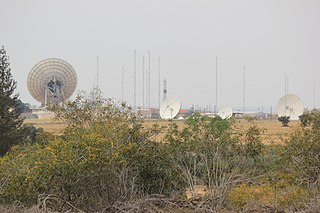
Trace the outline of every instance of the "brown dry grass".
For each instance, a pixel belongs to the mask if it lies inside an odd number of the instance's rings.
[[[291,132],[297,127],[299,126],[299,121],[292,121],[289,123],[289,127],[283,127],[279,121],[275,120],[256,120],[249,122],[243,119],[237,119],[235,125],[242,130],[247,128],[251,125],[256,125],[260,128],[264,130],[262,133],[262,137],[263,143],[268,144],[281,143],[288,135]],[[41,127],[46,131],[52,133],[57,134],[61,133],[66,126],[66,124],[60,121],[57,121],[53,119],[26,119],[24,123],[33,125],[36,127]],[[147,120],[144,122],[144,126],[146,129],[152,127],[152,125],[157,124],[161,127],[165,127],[169,125],[169,121],[157,120]],[[183,128],[183,124],[184,124],[183,120],[177,120],[176,122],[179,128]],[[159,140],[164,134],[160,134],[155,140]]]
[[[261,137],[264,144],[278,144],[283,142],[283,140],[287,138],[289,133],[299,126],[299,121],[292,121],[289,123],[289,127],[282,127],[282,124],[277,120],[255,120],[251,122],[249,122],[244,119],[236,119],[236,121],[235,126],[241,130],[244,130],[248,128],[253,125],[257,125],[258,127],[259,128],[263,130],[261,133]],[[160,127],[169,125],[169,121],[156,120],[152,120],[144,123],[145,128],[150,128],[153,124],[157,123]],[[176,120],[178,121],[173,121],[177,123],[179,128],[183,128],[183,124],[184,124],[183,120]]]
[[[299,126],[299,121],[290,121],[289,126],[290,127],[282,127],[282,123],[277,120],[256,120],[252,122],[249,122],[243,119],[241,119],[237,120],[238,124],[237,125],[240,129],[244,129],[249,127],[251,125],[256,125],[261,129],[263,130],[261,137],[264,144],[275,144],[282,143],[283,140],[287,138],[289,133]]]
[[[44,131],[56,134],[58,134],[62,131],[63,131],[66,126],[67,125],[63,122],[54,120],[55,119],[25,119],[24,123],[27,124],[31,124],[36,127],[39,128],[43,128],[44,130]]]

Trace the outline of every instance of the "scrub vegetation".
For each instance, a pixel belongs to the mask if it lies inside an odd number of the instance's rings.
[[[68,211],[79,212],[217,212],[225,211],[246,212],[252,211],[265,212],[311,212],[319,208],[320,188],[320,115],[319,111],[309,111],[306,124],[296,128],[281,145],[266,145],[260,141],[263,129],[259,129],[253,122],[247,129],[238,129],[234,120],[208,117],[196,113],[184,121],[184,127],[180,128],[173,120],[165,128],[156,124],[147,128],[142,125],[143,121],[125,104],[102,98],[98,91],[88,96],[84,93],[79,94],[74,101],[51,107],[57,118],[66,122],[67,126],[62,134],[56,135],[38,131],[34,143],[26,142],[12,147],[0,160],[0,199],[2,212],[9,212],[14,210],[29,212],[64,212]],[[155,140],[159,134],[164,135],[160,142]]]

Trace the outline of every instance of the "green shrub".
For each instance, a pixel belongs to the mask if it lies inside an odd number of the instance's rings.
[[[308,124],[311,126],[307,128],[296,128],[290,135],[283,148],[283,158],[288,168],[289,168],[295,173],[296,179],[297,184],[302,185],[308,188],[309,195],[311,199],[319,199],[320,195],[320,133],[320,128],[319,124],[320,118],[320,114],[318,110],[314,110],[308,114]]]
[[[282,123],[283,128],[284,127],[288,127],[288,123],[290,122],[290,116],[282,116],[277,119]]]

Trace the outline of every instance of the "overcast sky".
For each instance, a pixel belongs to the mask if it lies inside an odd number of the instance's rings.
[[[218,57],[218,106],[229,105],[233,107],[241,107],[243,103],[243,66],[246,65],[246,107],[275,106],[285,90],[285,74],[288,75],[289,92],[300,96],[306,107],[313,108],[315,95],[315,106],[320,107],[320,0],[113,0],[81,0],[30,0],[26,1],[16,0],[0,0],[0,45],[4,45],[10,58],[12,73],[18,84],[18,91],[23,102],[38,104],[28,92],[26,80],[29,72],[36,63],[45,58],[54,57],[64,59],[74,67],[78,76],[77,90],[90,91],[96,82],[97,56],[99,56],[100,88],[105,96],[121,99],[122,93],[122,66],[124,66],[124,99],[133,105],[133,50],[137,50],[137,105],[142,105],[142,56],[147,57],[149,49],[151,53],[151,106],[158,106],[158,57],[161,57],[161,89],[163,79],[167,78],[168,95],[180,98],[184,108],[188,108],[192,105],[206,106],[215,104],[215,87],[216,57]]]

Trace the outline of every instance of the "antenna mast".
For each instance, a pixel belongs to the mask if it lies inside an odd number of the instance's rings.
[[[218,104],[218,57],[216,57],[216,89],[215,93],[216,91],[215,97],[216,101],[214,109],[215,114],[217,112]]]
[[[97,91],[99,88],[99,56],[97,56]]]
[[[148,68],[149,66],[148,70],[149,68],[148,73],[149,71],[148,80],[148,101],[149,99],[148,104],[149,110],[151,106],[150,92],[151,94],[150,90],[151,91],[150,87],[151,85],[150,80],[151,82],[151,73],[150,58],[150,51],[148,51]]]
[[[158,59],[158,106],[160,110],[160,107],[161,99],[160,95],[161,91],[160,93],[161,88],[159,87],[161,87],[160,83],[161,85],[160,74],[160,56]]]
[[[288,90],[287,83],[287,74],[285,74],[285,95],[284,93],[285,97],[285,116],[287,116],[286,111],[287,113],[287,101],[286,100],[288,91],[286,90]]]
[[[134,50],[134,110],[136,110],[136,50]]]
[[[290,94],[289,93],[289,78],[287,74],[286,76],[286,95]]]
[[[149,76],[148,78],[149,74],[148,70],[145,71],[146,77],[145,75],[146,80],[146,84],[145,88],[146,86],[145,91],[146,89],[145,94],[146,92],[145,96],[146,95],[145,99],[146,105],[147,108],[149,106],[148,102],[149,104],[149,101],[148,96],[149,98],[148,94],[149,88],[148,89],[149,82],[148,84],[149,80]]]
[[[144,55],[142,58],[142,104],[144,110],[145,107],[145,75],[144,60]]]
[[[124,99],[124,66],[122,66],[122,102]]]
[[[166,97],[167,91],[167,79],[166,77],[163,81],[163,101],[167,99],[167,95]]]
[[[316,109],[315,102],[315,81],[313,81],[313,108]]]
[[[245,82],[246,84],[245,80],[245,76],[246,78],[245,73],[246,69],[245,68],[245,64],[243,67],[243,116],[245,113],[245,100],[246,102],[245,97],[245,85],[246,87]]]

